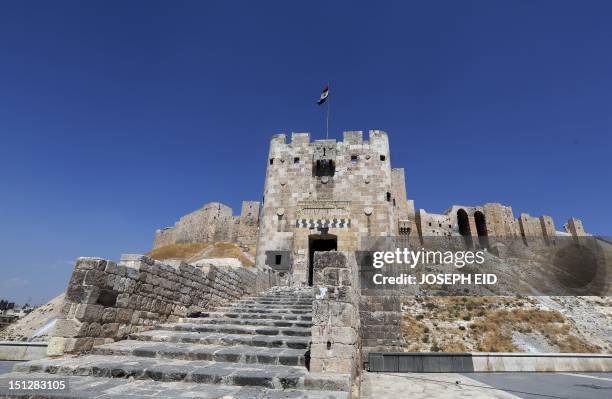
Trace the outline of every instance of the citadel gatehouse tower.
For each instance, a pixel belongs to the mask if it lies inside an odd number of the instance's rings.
[[[275,135],[271,140],[264,191],[264,199],[261,209],[256,261],[258,268],[266,265],[275,269],[288,271],[292,284],[312,284],[312,260],[314,251],[328,250],[351,251],[359,250],[362,237],[373,236],[395,236],[401,232],[409,234],[414,218],[413,202],[406,199],[404,169],[392,168],[387,133],[373,129],[365,141],[361,131],[344,132],[342,141],[330,140],[319,140],[311,141],[309,133],[292,133],[290,143],[284,134]]]

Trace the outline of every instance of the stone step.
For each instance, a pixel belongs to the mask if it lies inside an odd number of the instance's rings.
[[[42,372],[57,375],[72,375],[113,378],[132,378],[136,380],[179,381],[240,386],[255,386],[273,389],[290,389],[350,391],[350,379],[348,375],[334,374],[311,374],[303,367],[268,365],[257,365],[221,362],[194,361],[167,359],[154,359],[130,356],[110,356],[88,355],[79,357],[68,357],[57,359],[43,359],[17,364],[13,371],[25,373]]]
[[[299,294],[291,295],[293,294],[279,295],[272,295],[272,294],[257,296],[253,296],[245,297],[245,299],[253,298],[266,299],[273,299],[296,300],[312,300],[314,297],[314,293],[311,293],[307,294]]]
[[[302,305],[275,304],[266,304],[246,302],[237,302],[230,306],[233,307],[255,308],[270,309],[282,309],[303,310],[307,310],[312,311],[312,304]]]
[[[282,300],[311,300],[314,298],[314,294],[313,293],[309,294],[287,295],[283,296],[273,295],[252,295],[241,297],[241,299],[259,299]]]
[[[134,340],[126,340],[95,347],[91,352],[96,355],[117,355],[164,359],[201,360],[221,362],[229,362],[251,364],[266,364],[292,366],[305,366],[305,349],[273,348],[238,345],[234,346],[222,346],[187,343],[157,342],[150,342]]]
[[[287,314],[306,315],[310,316],[312,313],[312,309],[301,309],[279,308],[268,308],[264,306],[258,307],[250,307],[238,305],[233,306],[218,307],[215,311],[222,312],[235,312],[250,313]]]
[[[286,398],[301,399],[349,399],[349,393],[338,391],[304,390],[279,390],[260,387],[204,384],[192,382],[166,382],[146,380],[129,380],[117,378],[99,378],[88,376],[67,376],[70,393],[54,391],[36,391],[36,398],[43,399],[73,398],[136,399],[173,399],[183,397],[198,399],[222,399],[226,398],[243,399],[263,398],[276,399]],[[55,377],[45,373],[11,373],[3,375],[7,379],[0,379],[0,396],[7,392],[9,379],[14,380],[21,380],[25,379],[42,380]],[[9,397],[18,398],[30,398],[34,396],[32,392],[17,393],[12,392]]]
[[[208,317],[223,317],[245,319],[263,319],[286,320],[306,321],[311,322],[312,320],[312,315],[310,314],[305,315],[303,314],[272,313],[265,313],[247,312],[233,311],[225,311],[205,312],[201,313],[201,317],[205,318]]]
[[[153,330],[130,335],[132,339],[143,341],[196,343],[211,345],[221,345],[225,346],[240,345],[263,347],[285,348],[298,349],[307,349],[310,344],[310,337],[294,336],[271,336],[267,335],[235,334],[211,333],[156,330]]]
[[[291,305],[312,305],[313,299],[273,299],[268,299],[257,297],[252,297],[250,298],[243,298],[238,300],[238,302],[253,302],[269,304],[271,305],[276,304],[285,303]]]
[[[274,298],[258,297],[244,297],[239,300],[246,301],[260,301],[274,303],[288,303],[303,304],[307,304],[311,303],[315,298],[284,298],[278,297]]]
[[[216,318],[212,317],[204,317],[200,318],[179,318],[179,323],[208,324],[244,325],[261,326],[291,327],[311,328],[312,323],[308,321],[289,320],[267,319],[246,319],[223,317]]]
[[[177,323],[159,325],[156,329],[161,330],[181,331],[204,332],[215,332],[229,334],[247,334],[273,336],[298,336],[311,337],[311,328],[289,327],[255,326],[247,325],[234,325],[212,324]]]
[[[314,300],[314,295],[310,295],[306,296],[268,296],[250,297],[246,297],[242,299],[248,299],[269,300],[290,301],[310,301]]]

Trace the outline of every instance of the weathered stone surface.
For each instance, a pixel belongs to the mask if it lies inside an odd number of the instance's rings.
[[[349,376],[335,373],[310,373],[306,368],[310,340],[311,322],[297,319],[286,320],[281,317],[306,317],[303,312],[310,312],[312,289],[286,288],[275,288],[262,297],[246,297],[225,308],[243,311],[253,309],[258,313],[199,312],[198,317],[184,318],[178,323],[157,325],[154,330],[134,333],[131,340],[115,342],[110,338],[53,338],[50,345],[54,354],[83,349],[92,350],[90,355],[40,360],[17,365],[15,376],[22,378],[37,376],[68,377],[71,382],[70,398],[105,397],[208,397],[325,398],[348,398],[351,380]],[[335,369],[341,369],[352,345],[339,342],[352,340],[350,331],[341,329],[331,331],[336,338],[332,351],[338,351],[337,359],[326,361],[328,366],[336,362]],[[124,329],[125,323],[88,323],[89,329]],[[149,392],[143,389],[142,381],[148,382]],[[138,311],[131,314],[140,316],[146,312]],[[230,317],[238,314],[243,314],[249,317]]]
[[[234,242],[245,248],[249,246],[254,246],[256,242],[259,220],[259,211],[260,203],[255,201],[243,201],[240,215],[234,216],[232,209],[223,204],[215,202],[206,204],[201,208],[182,217],[173,226],[162,229],[156,231],[153,249],[168,245],[180,243],[193,243]]]
[[[357,267],[354,254],[346,252],[322,252],[315,255],[314,274],[314,283],[315,299],[313,303],[313,318],[311,354],[311,371],[344,373],[355,376],[359,367],[360,340],[359,331],[360,327]]]
[[[64,338],[92,338],[87,342],[101,342],[105,339],[121,339],[133,332],[139,332],[159,322],[174,321],[190,312],[207,310],[236,300],[243,296],[256,293],[266,289],[277,282],[276,274],[269,270],[214,266],[210,265],[200,268],[180,262],[174,265],[169,265],[141,255],[128,254],[123,256],[119,264],[99,258],[78,258],[66,295],[66,302],[53,336]],[[254,319],[265,308],[261,306],[244,305],[230,310],[254,314]],[[60,347],[78,349],[92,345],[60,345],[58,340],[53,350],[56,355]],[[288,313],[308,315],[309,310],[297,307]],[[297,330],[287,332],[298,334]]]

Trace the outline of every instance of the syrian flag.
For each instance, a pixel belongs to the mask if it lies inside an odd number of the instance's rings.
[[[324,103],[327,99],[329,94],[329,86],[326,85],[322,92],[318,101],[317,102],[318,105],[320,105]]]

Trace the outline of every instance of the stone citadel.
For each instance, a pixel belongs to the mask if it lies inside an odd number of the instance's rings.
[[[404,169],[392,167],[388,135],[383,131],[371,130],[366,141],[361,131],[345,131],[342,140],[310,140],[310,133],[293,133],[289,142],[285,134],[277,134],[271,138],[262,202],[244,201],[240,215],[234,216],[230,207],[217,203],[210,203],[180,219],[175,226],[156,231],[154,248],[176,243],[229,241],[237,243],[246,249],[256,244],[256,267],[267,266],[287,274],[293,284],[312,285],[313,252],[326,250],[353,251],[362,249],[363,240],[368,237],[403,236],[423,241],[424,237],[441,237],[464,236],[478,246],[483,237],[522,237],[527,244],[527,238],[541,238],[550,245],[558,235],[582,236],[587,234],[580,220],[572,217],[563,227],[564,231],[558,231],[552,218],[546,215],[535,217],[522,212],[517,219],[511,207],[496,203],[469,206],[453,205],[441,214],[430,213],[422,209],[415,210],[414,200],[407,197]]]
[[[404,169],[392,168],[388,137],[383,131],[371,131],[366,141],[361,132],[345,132],[343,140],[311,140],[308,133],[293,133],[289,143],[285,134],[275,135],[271,140],[262,202],[244,202],[239,216],[221,203],[211,203],[183,217],[172,227],[157,231],[154,247],[180,250],[172,244],[233,242],[255,256],[255,267],[234,266],[226,257],[203,263],[177,257],[158,258],[135,254],[123,254],[119,261],[84,256],[76,261],[59,314],[49,334],[47,357],[16,364],[10,379],[70,378],[70,398],[161,398],[194,397],[215,399],[236,398],[357,399],[363,382],[380,371],[456,372],[493,371],[576,371],[577,361],[557,356],[489,359],[489,346],[475,346],[476,354],[455,345],[446,361],[428,353],[414,353],[413,344],[427,344],[430,352],[439,352],[438,337],[428,333],[439,324],[424,325],[424,310],[445,315],[451,344],[463,343],[461,329],[495,324],[486,315],[498,315],[490,303],[472,305],[464,295],[465,305],[448,302],[454,316],[423,296],[384,288],[372,290],[356,251],[367,250],[370,238],[393,237],[420,246],[433,237],[445,243],[456,240],[462,245],[494,248],[501,241],[517,241],[506,259],[491,253],[490,257],[509,281],[524,281],[537,292],[556,277],[545,272],[565,265],[545,262],[559,253],[566,255],[576,241],[593,249],[597,261],[587,262],[581,256],[576,274],[570,274],[573,283],[584,280],[573,277],[591,276],[597,298],[611,292],[605,276],[611,275],[612,242],[586,236],[579,219],[569,219],[564,232],[557,231],[551,217],[522,215],[515,219],[511,208],[497,203],[480,206],[453,206],[441,215],[417,210],[406,194]],[[612,370],[609,354],[585,362],[580,356],[580,370],[592,372]],[[482,345],[487,344],[487,334],[468,334]],[[539,316],[528,328],[536,328],[548,311],[537,310]],[[475,322],[469,313],[458,313],[456,306],[472,307]],[[533,271],[540,271],[546,284],[538,285]],[[0,397],[6,390],[6,379],[0,379]],[[568,342],[576,344],[577,337],[567,335]],[[30,391],[10,397],[31,397]],[[400,351],[412,356],[399,361]],[[574,269],[562,269],[562,278]],[[507,346],[493,352],[508,352]],[[512,323],[511,332],[521,326]],[[491,239],[510,236],[510,240]]]

